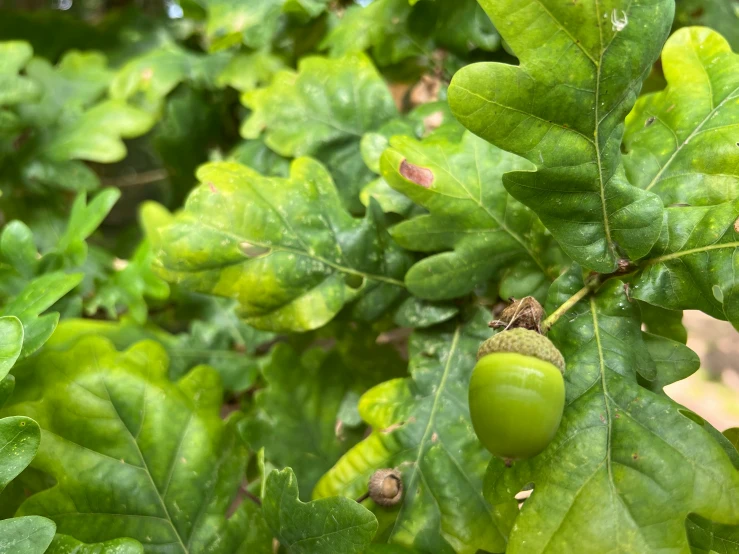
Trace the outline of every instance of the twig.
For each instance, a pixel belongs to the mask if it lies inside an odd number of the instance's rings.
[[[598,285],[600,281],[597,275],[595,278],[592,278],[587,281],[585,286],[567,300],[542,322],[541,327],[541,332],[545,335],[558,320],[581,300],[594,290]]]
[[[166,179],[169,175],[167,171],[163,169],[156,169],[153,170],[110,178],[104,179],[102,181],[104,185],[119,188],[131,186],[137,186],[159,181]]]
[[[262,502],[260,498],[244,488],[242,488],[242,492],[243,492],[245,496],[254,502],[259,506],[261,507],[262,506]]]

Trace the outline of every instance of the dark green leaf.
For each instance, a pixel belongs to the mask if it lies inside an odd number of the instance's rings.
[[[317,554],[321,552],[335,552],[345,554],[362,553],[369,545],[377,529],[377,521],[374,515],[360,504],[353,500],[341,497],[327,498],[306,503],[301,502],[298,498],[298,484],[294,474],[289,467],[279,472],[274,469],[267,477],[263,503],[263,512],[267,522],[279,541],[287,548],[290,554]]]
[[[641,318],[647,332],[686,344],[688,335],[687,330],[682,322],[683,318],[683,311],[668,310],[645,302],[639,302]]]
[[[739,259],[734,255],[739,243],[739,226],[736,222],[739,217],[739,200],[723,204],[703,207],[670,208],[665,210],[663,229],[659,238],[633,280],[631,296],[648,303],[671,310],[699,309],[715,317],[729,321],[739,329],[739,282],[736,278]]]
[[[206,4],[208,14],[207,21],[206,34],[211,52],[244,43],[247,47],[258,48],[268,45],[276,31],[282,4],[284,0],[251,0],[247,3],[240,0],[208,0]]]
[[[110,86],[110,97],[116,100],[133,102],[148,112],[154,113],[160,108],[162,101],[177,85],[186,80],[204,85],[214,85],[217,77],[224,69],[229,60],[229,56],[222,55],[210,56],[199,56],[173,44],[165,44],[142,55],[134,58],[118,71]]]
[[[449,303],[436,303],[424,300],[414,297],[409,297],[401,304],[395,314],[394,319],[395,323],[401,327],[409,327],[420,328],[429,327],[448,320],[455,316],[459,311],[459,307]]]
[[[690,546],[690,550],[692,554],[739,554],[739,526],[722,525],[713,522],[708,519],[693,514],[686,520],[686,525]]]
[[[26,68],[26,74],[42,87],[43,93],[37,103],[24,105],[22,111],[24,118],[38,125],[53,125],[59,123],[72,114],[83,111],[102,96],[112,76],[112,72],[108,69],[106,57],[98,52],[82,52],[70,51],[64,55],[58,64],[54,66],[43,58],[33,58]]]
[[[247,53],[240,53],[233,56],[217,79],[217,85],[222,86],[230,86],[242,92],[248,91],[258,87],[268,85],[274,75],[279,71],[285,68],[285,63],[278,57],[266,50]]]
[[[8,375],[2,380],[0,380],[0,409],[5,404],[12,394],[15,386],[15,377],[12,375]]]
[[[648,349],[641,338],[638,308],[627,299],[622,282],[612,278],[592,297],[586,297],[552,327],[549,336],[566,357],[566,406],[561,426],[551,445],[540,455],[507,468],[497,459],[489,468],[486,491],[493,504],[510,505],[515,494],[533,481],[534,494],[525,502],[509,536],[507,554],[568,551],[593,553],[620,552],[656,553],[671,550],[684,552],[689,549],[684,520],[691,512],[724,523],[739,523],[739,476],[725,452],[704,427],[685,415],[685,410],[665,396],[655,394],[637,385],[636,371]],[[554,283],[547,303],[550,311],[574,295],[585,284],[577,267]]]
[[[452,111],[465,126],[502,149],[524,156],[536,165],[537,171],[520,171],[504,176],[504,184],[512,196],[533,209],[558,241],[566,253],[586,267],[605,273],[615,270],[622,249],[632,260],[645,256],[659,235],[662,204],[657,196],[631,186],[625,176],[620,150],[624,118],[633,106],[642,83],[658,54],[670,28],[673,11],[673,0],[615,0],[604,5],[598,0],[583,0],[574,4],[553,0],[542,0],[521,5],[517,0],[484,0],[480,2],[522,65],[518,66],[490,63],[468,65],[455,75],[448,92]]]
[[[266,176],[277,176],[287,178],[290,173],[290,163],[288,159],[281,156],[268,148],[261,139],[255,140],[245,140],[235,147],[229,154],[229,159],[236,162],[249,167]]]
[[[213,309],[201,319],[192,321],[189,332],[173,335],[150,323],[145,326],[137,324],[125,315],[120,322],[114,322],[86,319],[66,319],[59,324],[46,348],[67,349],[83,337],[94,335],[103,336],[112,342],[118,350],[124,350],[143,340],[156,340],[166,349],[170,361],[169,374],[170,379],[177,380],[184,376],[189,370],[198,365],[208,365],[215,368],[221,376],[225,390],[234,393],[242,392],[252,386],[259,376],[261,360],[254,356],[257,347],[273,338],[272,334],[254,329],[241,322],[235,314],[231,302],[212,302]]]
[[[475,0],[462,0],[455,2],[426,1],[413,8],[407,0],[375,0],[362,7],[355,5],[350,6],[338,22],[322,41],[321,48],[328,49],[332,56],[341,56],[347,53],[368,50],[380,66],[396,64],[408,58],[420,57],[426,66],[435,62],[433,51],[440,47],[464,55],[477,48],[490,51],[496,50],[500,44],[500,36]]]
[[[697,371],[700,366],[700,359],[692,350],[683,344],[664,337],[643,332],[643,338],[651,357],[654,361],[656,366],[656,379],[649,382],[649,388],[654,392],[660,393],[665,386],[688,377]]]
[[[676,8],[675,25],[701,25],[715,29],[722,33],[729,41],[735,49],[739,50],[739,6],[735,0],[676,0]]]
[[[263,371],[267,386],[255,394],[255,412],[244,425],[244,435],[254,451],[264,447],[266,458],[277,467],[289,467],[293,469],[303,488],[302,500],[308,500],[317,481],[339,458],[361,438],[361,430],[344,429],[339,417],[339,410],[347,393],[353,385],[351,368],[345,366],[337,354],[329,355],[319,350],[314,350],[300,356],[287,345],[277,345]]]
[[[145,240],[136,250],[131,260],[115,260],[113,269],[115,273],[103,283],[86,305],[86,311],[90,314],[94,314],[100,307],[104,307],[110,319],[116,319],[120,311],[127,310],[135,322],[142,324],[146,322],[148,311],[146,299],[163,300],[169,296],[169,285],[155,274],[151,266],[153,257],[149,243]]]
[[[391,380],[374,387],[362,396],[359,406],[360,415],[372,428],[372,434],[348,452],[319,482],[314,491],[314,499],[340,495],[357,498],[366,492],[369,479],[375,470],[387,467],[401,470],[405,493],[400,504],[390,511],[378,506],[374,508],[382,526],[377,538],[383,542],[419,548],[429,552],[456,552],[460,554],[474,554],[479,549],[500,553],[505,547],[504,538],[493,525],[491,508],[481,495],[482,478],[489,455],[482,447],[473,432],[468,411],[468,384],[479,345],[489,334],[487,324],[490,315],[480,308],[468,324],[415,332],[409,344],[411,378]]]
[[[735,427],[725,430],[723,433],[730,443],[734,446],[737,451],[739,451],[739,427]]]

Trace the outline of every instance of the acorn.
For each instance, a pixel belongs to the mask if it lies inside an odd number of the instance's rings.
[[[375,472],[371,477],[369,481],[369,497],[377,504],[383,506],[393,506],[399,503],[402,497],[403,491],[403,485],[401,475],[397,470],[391,469],[382,469]]]
[[[514,461],[532,457],[544,450],[554,437],[560,424],[564,409],[565,391],[564,379],[565,361],[561,353],[549,339],[537,332],[522,328],[515,328],[499,333],[483,342],[478,351],[477,361],[471,377],[469,392],[469,403],[471,419],[475,433],[485,448],[493,454],[505,460],[508,466]]]

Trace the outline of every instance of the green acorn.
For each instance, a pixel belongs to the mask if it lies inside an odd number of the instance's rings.
[[[512,461],[532,457],[544,450],[554,437],[560,424],[564,409],[565,389],[563,374],[566,366],[563,356],[549,339],[535,331],[522,328],[514,328],[497,334],[484,342],[478,350],[478,360],[470,380],[469,399],[471,419],[475,432],[485,448],[495,455],[505,460],[508,466]]]

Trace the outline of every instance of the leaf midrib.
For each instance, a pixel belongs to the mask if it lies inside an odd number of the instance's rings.
[[[739,247],[739,241],[736,242],[720,243],[676,252],[662,256],[646,260],[645,265],[649,266],[654,265],[693,254],[714,250],[733,248]]]
[[[451,362],[458,347],[461,333],[461,326],[457,325],[449,351],[443,373],[429,415],[428,422],[418,446],[418,451],[415,461],[412,466],[411,473],[408,483],[407,490],[410,491],[414,489],[417,477],[420,471],[420,462],[425,452],[424,445],[428,442],[429,436],[433,431],[433,426],[440,398],[442,397],[451,368]],[[397,515],[391,531],[388,536],[388,542],[395,534],[403,512],[408,504],[408,502],[404,501]]]
[[[644,190],[648,191],[658,183],[661,177],[685,146],[688,145],[693,138],[702,132],[703,127],[728,101],[733,99],[733,95],[739,92],[739,86],[730,93],[714,108],[707,115],[686,139],[680,144],[678,146],[675,151]]]
[[[462,197],[453,197],[450,195],[443,195],[445,196],[463,201],[468,200],[473,202],[498,226],[499,230],[507,234],[520,245],[523,250],[547,277],[551,279],[552,277],[538,255],[537,257],[520,235],[509,228],[504,219],[500,219],[483,203],[481,198],[477,198],[467,187],[465,183],[451,170],[451,166],[445,149],[441,149],[440,152],[444,157],[445,167],[430,159],[428,155],[421,150],[416,149],[415,154],[427,161],[425,165],[435,165],[445,173],[450,178],[456,182],[466,194],[466,198]],[[475,141],[474,145],[475,167],[476,168],[481,192],[483,182],[480,172],[479,152],[478,147],[479,143]],[[474,229],[467,231],[460,231],[476,233],[497,231],[494,229],[484,229],[478,230]],[[504,191],[506,204],[505,208],[507,209],[508,203],[508,193]],[[437,233],[447,233],[442,230]],[[436,194],[443,194],[435,190]],[[458,231],[452,231],[454,234]]]
[[[212,230],[238,242],[247,242],[253,245],[269,249],[275,251],[283,251],[310,258],[344,273],[355,275],[405,288],[405,282],[381,275],[372,274],[337,264],[317,255],[312,254],[307,251],[296,248],[273,243],[263,242],[253,240],[242,237],[219,228],[199,219],[197,224]],[[244,256],[244,262],[249,261],[250,257]]]
[[[604,226],[604,232],[610,256],[613,256],[613,244],[610,231],[610,225],[606,206],[605,191],[605,185],[603,179],[603,171],[599,140],[600,116],[600,87],[603,56],[607,48],[604,51],[603,44],[603,39],[601,21],[601,15],[600,0],[595,0],[596,12],[596,23],[599,33],[599,40],[600,50],[598,62],[594,62],[596,66],[596,83],[595,98],[594,121],[594,139],[593,143],[595,147],[598,170],[598,174],[601,204]]]
[[[182,538],[173,521],[161,492],[156,485],[153,479],[149,466],[133,433],[128,427],[121,416],[113,400],[104,377],[101,378],[101,383],[105,389],[108,399],[119,421],[130,437],[131,441],[139,456],[142,466],[152,487],[167,518],[161,518],[168,523],[175,535],[182,549],[183,553],[189,554],[189,550],[185,545]]]

